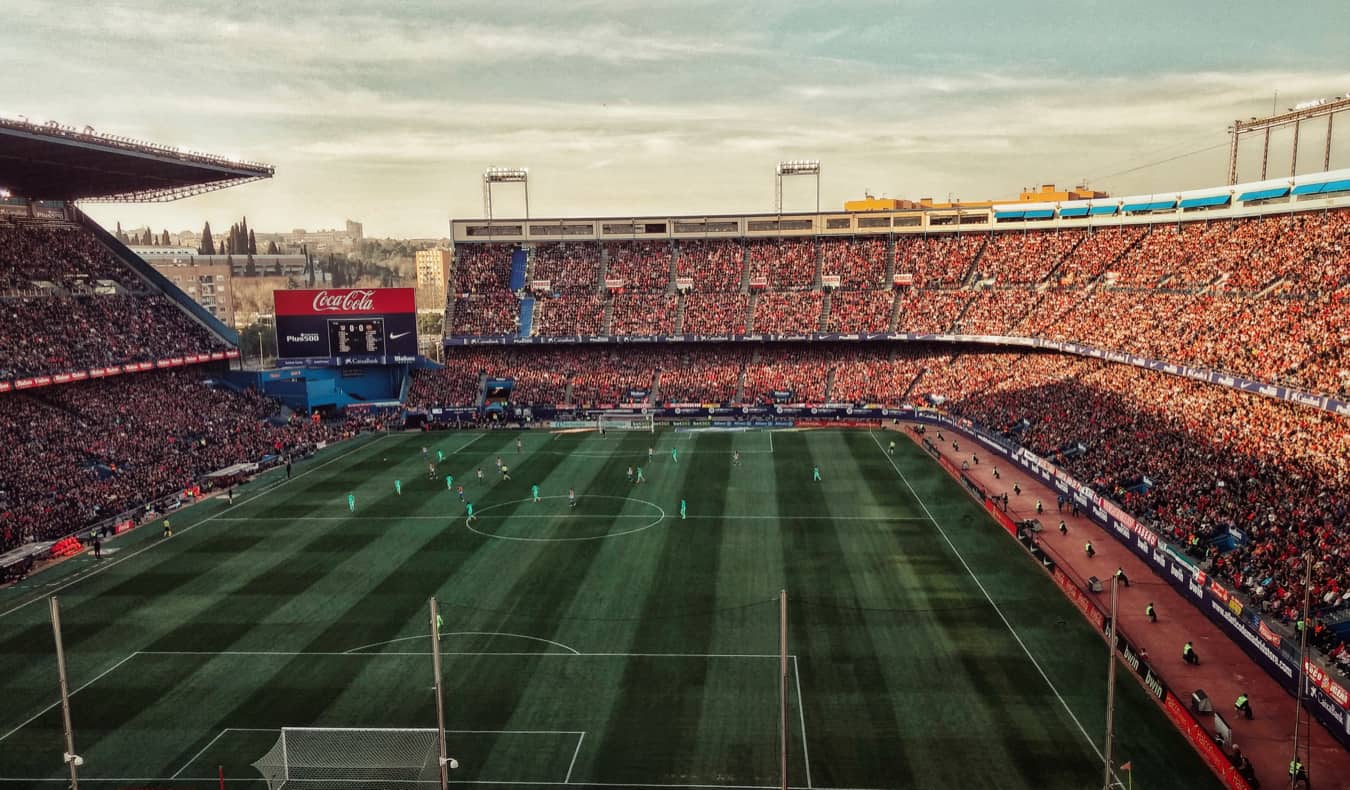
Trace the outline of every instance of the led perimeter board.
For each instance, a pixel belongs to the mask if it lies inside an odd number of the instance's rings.
[[[364,365],[409,364],[415,361],[417,344],[414,289],[410,288],[372,289],[276,290],[274,296],[279,363],[283,365]]]

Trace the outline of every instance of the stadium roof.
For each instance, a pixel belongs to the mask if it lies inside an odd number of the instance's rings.
[[[90,126],[81,131],[52,122],[40,124],[0,117],[0,188],[15,195],[38,200],[93,200],[111,202],[158,202],[169,201],[274,176],[273,166],[235,160],[95,132]]]

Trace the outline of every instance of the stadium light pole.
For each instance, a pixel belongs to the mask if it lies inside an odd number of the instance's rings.
[[[1106,726],[1104,750],[1104,767],[1103,790],[1112,790],[1112,763],[1113,729],[1116,677],[1115,647],[1116,643],[1118,590],[1119,577],[1113,574],[1111,590],[1110,625],[1107,635],[1108,659]]]
[[[64,759],[69,768],[71,790],[79,790],[78,767],[83,764],[83,760],[75,751],[72,723],[69,700],[69,692],[60,619],[60,609],[57,597],[53,596],[49,598],[49,607],[55,643],[65,746]]]
[[[439,644],[440,635],[438,622],[439,618],[436,598],[432,596],[429,600],[430,631],[432,638],[432,648],[435,704],[437,719],[437,730],[439,781],[441,790],[448,790],[448,773],[450,761],[447,754],[446,734],[443,708],[441,658]]]
[[[783,210],[783,177],[788,176],[810,176],[815,178],[815,210],[818,214],[820,210],[820,160],[785,160],[778,163],[775,170],[775,208],[777,213],[781,214]]]
[[[494,184],[511,183],[517,183],[522,184],[524,191],[524,218],[529,221],[528,176],[528,167],[489,167],[483,173],[482,177],[484,208],[484,213],[489,222],[489,232],[491,236],[491,227],[493,215],[492,189]]]

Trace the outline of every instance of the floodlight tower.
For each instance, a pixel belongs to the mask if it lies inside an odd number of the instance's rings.
[[[1293,140],[1290,164],[1290,177],[1296,176],[1300,127],[1303,122],[1325,117],[1327,122],[1322,167],[1323,172],[1330,169],[1333,123],[1335,114],[1350,111],[1350,92],[1341,96],[1319,99],[1303,102],[1285,112],[1268,116],[1244,121],[1237,120],[1227,129],[1230,137],[1228,184],[1236,184],[1238,176],[1238,151],[1241,135],[1263,131],[1263,143],[1260,180],[1266,180],[1267,175],[1271,130],[1289,126],[1293,126]]]
[[[815,178],[816,208],[816,214],[820,212],[820,162],[816,160],[787,160],[778,162],[776,167],[775,190],[775,208],[777,213],[781,214],[783,209],[783,177],[788,176],[811,176]]]
[[[484,209],[484,213],[489,222],[493,219],[492,196],[492,184],[497,183],[519,183],[523,185],[524,191],[524,216],[528,221],[529,215],[528,188],[528,168],[489,167],[484,172],[482,177]]]

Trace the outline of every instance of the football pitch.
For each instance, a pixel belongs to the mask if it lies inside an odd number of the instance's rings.
[[[506,786],[777,787],[780,773],[779,590],[788,596],[788,773],[797,788],[1100,788],[1107,668],[1104,644],[1046,576],[929,457],[903,437],[881,431],[592,433],[479,432],[373,435],[337,445],[295,466],[294,480],[274,471],[237,490],[233,507],[216,498],[176,515],[171,540],[150,525],[112,542],[102,561],[83,555],[0,593],[0,788],[62,786],[63,735],[47,595],[60,597],[81,783],[96,787],[214,787],[220,769],[231,788],[267,790],[253,764],[277,742],[282,727],[370,728],[368,742],[343,748],[347,759],[376,762],[392,736],[381,728],[435,728],[428,597],[441,605],[445,716],[453,783]],[[1116,703],[1116,763],[1131,761],[1139,788],[1212,788],[1220,785],[1128,674],[1121,672]],[[443,475],[452,473],[479,514],[471,524]],[[432,480],[422,447],[447,455]],[[367,782],[309,784],[347,788],[391,786]],[[628,467],[642,467],[647,482],[629,484]],[[496,458],[510,466],[511,481],[498,476]]]

